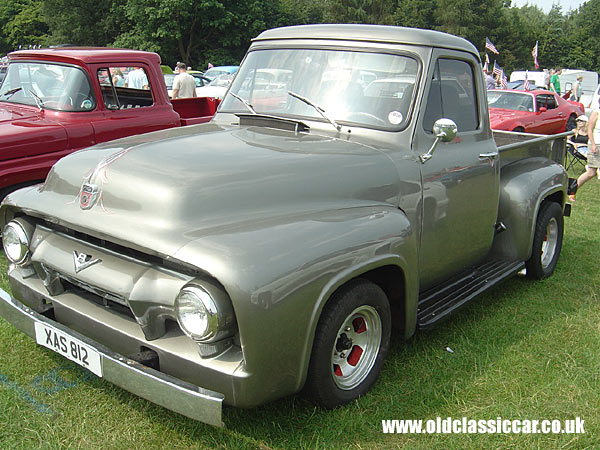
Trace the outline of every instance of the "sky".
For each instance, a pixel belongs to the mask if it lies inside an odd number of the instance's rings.
[[[587,0],[511,0],[511,6],[519,7],[523,6],[528,3],[528,4],[537,6],[542,9],[546,13],[548,13],[552,7],[553,4],[559,4],[562,8],[562,12],[565,13],[571,9],[575,10],[579,8]]]

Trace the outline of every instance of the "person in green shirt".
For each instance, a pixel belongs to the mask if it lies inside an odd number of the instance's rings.
[[[562,73],[562,68],[558,68],[554,71],[556,72],[551,76],[550,81],[550,90],[556,93],[560,96],[561,92],[560,82],[559,77]]]

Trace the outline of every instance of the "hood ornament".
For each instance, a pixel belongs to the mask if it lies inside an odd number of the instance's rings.
[[[100,161],[94,168],[89,170],[84,176],[84,181],[75,199],[68,204],[75,203],[79,198],[79,205],[82,210],[88,210],[94,207],[95,203],[99,203],[103,211],[107,212],[103,204],[102,195],[103,186],[108,182],[107,169],[111,165],[128,153],[134,146],[116,151]],[[91,183],[92,180],[99,184]]]
[[[98,185],[89,183],[84,183],[81,188],[80,195],[79,203],[81,209],[86,210],[91,209],[94,205],[98,199],[100,191]]]
[[[101,262],[99,258],[93,259],[92,255],[90,255],[83,253],[78,253],[77,251],[73,251],[75,273],[78,273],[96,263]]]

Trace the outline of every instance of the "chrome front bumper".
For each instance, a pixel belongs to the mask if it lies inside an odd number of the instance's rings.
[[[100,353],[103,375],[104,379],[134,394],[166,408],[196,420],[215,426],[224,426],[222,419],[222,403],[224,399],[223,394],[201,388],[155,370],[126,357],[113,352],[102,345],[87,337],[80,334],[73,330],[34,311],[9,295],[5,290],[0,289],[0,316],[26,334],[35,339],[35,322],[41,322],[53,327],[66,334],[85,343]]]

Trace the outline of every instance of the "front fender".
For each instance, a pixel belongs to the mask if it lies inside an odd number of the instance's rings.
[[[538,157],[516,161],[501,168],[500,183],[499,219],[506,227],[505,231],[496,235],[492,251],[497,256],[525,261],[530,258],[536,219],[541,202],[550,196],[564,206],[568,177],[563,167],[550,159]]]
[[[186,246],[177,253],[177,258],[194,264],[211,274],[224,286],[232,301],[239,329],[240,342],[244,356],[244,371],[252,375],[254,389],[239,392],[237,402],[249,405],[263,402],[296,392],[301,389],[305,379],[315,331],[322,309],[334,291],[347,281],[379,267],[393,265],[403,272],[405,279],[403,297],[406,302],[406,329],[414,329],[418,288],[417,275],[417,240],[411,223],[403,212],[388,205],[360,207],[266,221],[258,226],[240,229],[230,228],[227,234],[206,236]]]

